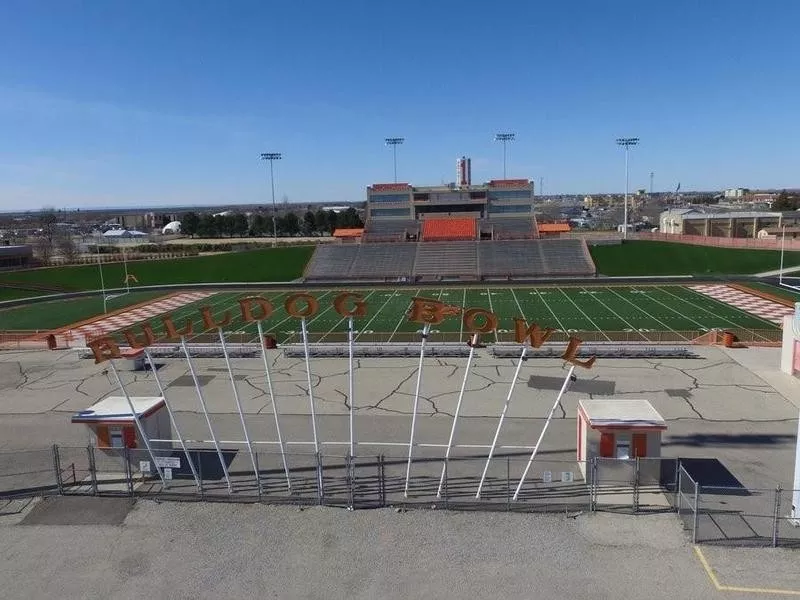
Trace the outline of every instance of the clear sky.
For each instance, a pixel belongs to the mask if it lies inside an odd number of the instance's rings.
[[[427,0],[262,1],[216,0],[1,0],[0,5],[0,211],[21,208],[270,202],[267,170],[258,153],[279,150],[285,159],[276,164],[277,195],[293,202],[362,200],[366,184],[392,180],[391,150],[382,143],[387,135],[407,138],[398,151],[398,179],[423,185],[455,180],[455,161],[461,154],[472,157],[474,182],[502,176],[502,147],[492,139],[498,130],[517,133],[508,155],[508,177],[544,178],[544,193],[620,192],[624,185],[624,158],[614,138],[637,135],[642,141],[631,153],[631,188],[649,186],[649,172],[655,171],[655,190],[739,187],[800,187],[800,49],[797,32],[800,4],[797,0],[599,0],[494,2]]]

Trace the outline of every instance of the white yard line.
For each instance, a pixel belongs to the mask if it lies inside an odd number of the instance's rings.
[[[401,316],[395,328],[390,336],[387,341],[387,343],[390,342],[397,332],[402,324],[404,320],[408,318],[407,312],[411,307],[413,303],[413,299],[407,307],[405,312],[401,314]],[[421,287],[415,292],[414,296],[418,296],[421,291]],[[441,298],[441,295],[444,289],[440,289],[439,296],[438,294],[437,300]]]
[[[679,332],[668,325],[664,322],[653,315],[615,290],[613,288],[607,287],[606,289],[637,309],[652,319],[659,323],[668,330],[674,333],[683,339],[687,341],[689,340]],[[645,294],[645,297],[649,298],[650,297]],[[656,299],[650,299],[657,302]]]
[[[644,295],[649,299],[663,306],[669,310],[675,313],[681,317],[693,322],[703,331],[708,331],[708,327],[685,314],[660,301],[656,298],[649,295],[646,291],[639,288],[633,288],[638,291]]]
[[[360,336],[361,336],[363,331],[368,330],[373,321],[377,318],[386,305],[394,299],[398,294],[397,290],[392,290],[389,297],[378,310],[368,322],[360,329],[358,334],[355,336],[354,341],[357,341]]]
[[[486,288],[487,295],[489,303],[489,308],[490,312],[494,313],[491,296],[491,290],[488,288]],[[494,331],[495,343],[499,341],[497,332],[496,330]]]
[[[462,307],[462,315],[466,308],[466,298],[467,288],[464,288],[461,309]],[[463,340],[463,318],[460,318],[459,340]]]
[[[318,340],[318,342],[321,342],[347,319],[350,317],[342,317],[335,325]],[[369,299],[371,295],[375,293],[378,290],[371,290],[364,298],[365,301]]]
[[[643,339],[643,340],[648,341],[648,338],[627,320],[620,315],[594,294],[589,294],[587,289],[581,286],[581,290],[585,292],[604,307],[607,310],[612,313],[615,317],[619,319],[629,327],[633,331],[639,334]]]
[[[537,296],[554,318],[556,322],[562,331],[566,334],[568,334],[568,331],[552,309],[537,289],[533,289]]]
[[[558,288],[561,292],[584,316],[592,325],[595,329],[603,335],[608,341],[612,341],[609,337],[577,304],[570,296],[566,294],[562,288]]]
[[[741,329],[749,330],[755,332],[752,328],[745,327],[732,321],[724,316],[717,315],[710,310],[695,304],[668,291],[659,287],[658,289],[662,290],[665,293],[687,304],[723,320],[735,327]],[[720,302],[712,298],[714,301],[738,311],[749,317],[754,317],[753,315],[726,303]],[[761,317],[755,317],[769,324],[770,328],[774,328],[775,324],[760,318]],[[763,340],[770,341],[766,337],[759,335]]]

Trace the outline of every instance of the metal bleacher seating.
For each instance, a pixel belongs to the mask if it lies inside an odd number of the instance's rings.
[[[405,241],[407,235],[418,239],[420,230],[420,223],[412,219],[393,219],[391,220],[371,220],[367,222],[362,239],[365,242]]]
[[[497,240],[532,239],[535,231],[532,218],[518,218],[510,217],[506,218],[485,219],[481,221],[481,232],[492,233],[492,239]]]
[[[414,265],[414,275],[422,278],[443,277],[461,277],[473,279],[479,279],[478,260],[478,242],[472,241],[465,242],[448,242],[426,243],[417,244],[418,248]]]
[[[596,270],[584,241],[580,239],[547,239],[533,240],[434,242],[411,242],[322,245],[317,248],[306,270],[305,278],[310,281],[319,280],[356,280],[361,279],[379,281],[400,280],[436,280],[444,278],[458,278],[471,280],[490,279],[526,279],[544,277],[594,276]]]

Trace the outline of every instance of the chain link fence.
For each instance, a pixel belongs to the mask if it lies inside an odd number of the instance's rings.
[[[487,464],[487,456],[454,456],[446,461],[424,448],[409,462],[407,456],[388,455],[358,456],[312,453],[249,452],[246,448],[190,449],[187,454],[175,449],[157,449],[155,463],[146,449],[53,446],[49,448],[0,452],[0,500],[53,494],[139,497],[194,501],[254,502],[300,505],[320,505],[352,509],[388,507],[523,512],[557,512],[576,515],[582,512],[609,511],[627,513],[675,512],[694,543],[746,546],[800,547],[800,528],[791,516],[796,496],[792,490],[735,487],[727,488],[699,485],[678,458],[613,459],[600,457],[587,462],[537,459],[522,482],[528,456],[496,454]]]

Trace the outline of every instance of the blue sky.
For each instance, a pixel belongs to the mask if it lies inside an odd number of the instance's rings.
[[[344,2],[159,1],[2,0],[0,8],[0,211],[24,208],[269,202],[269,186],[260,151],[281,151],[285,159],[276,165],[277,193],[293,202],[361,200],[365,184],[392,180],[391,150],[383,145],[384,136],[405,136],[398,153],[398,179],[422,185],[454,180],[456,158],[463,154],[473,158],[473,181],[502,176],[502,148],[492,139],[496,131],[514,131],[518,139],[509,147],[508,176],[544,179],[544,193],[622,191],[625,162],[614,138],[637,135],[642,141],[631,155],[631,187],[648,187],[650,170],[655,172],[655,189],[699,189],[800,186],[800,48],[797,44],[800,2],[719,0],[510,2],[353,0]]]

